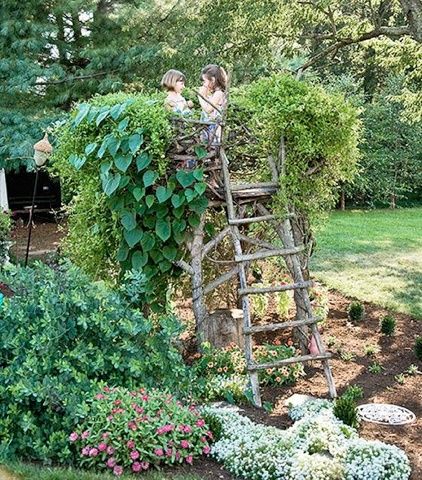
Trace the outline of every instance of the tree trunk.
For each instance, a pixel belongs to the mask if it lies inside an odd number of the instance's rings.
[[[341,193],[340,204],[340,208],[343,212],[345,210],[346,206],[345,193],[343,189],[342,189]]]
[[[404,15],[406,16],[413,38],[417,41],[421,43],[422,41],[422,0],[400,0]]]
[[[191,256],[192,278],[192,297],[193,301],[192,306],[195,318],[197,339],[198,347],[201,343],[204,335],[203,328],[204,328],[203,324],[207,314],[207,310],[205,305],[203,287],[202,257],[204,233],[204,228],[205,218],[202,214],[199,225],[193,230],[193,239],[191,245]]]
[[[395,209],[396,207],[396,196],[394,193],[390,195],[390,207],[391,209]]]

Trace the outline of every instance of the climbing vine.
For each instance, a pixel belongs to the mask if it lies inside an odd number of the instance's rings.
[[[177,275],[180,269],[174,263],[183,256],[186,237],[190,228],[197,226],[208,204],[205,194],[204,171],[200,167],[193,170],[175,169],[166,153],[172,139],[172,126],[169,114],[165,111],[161,97],[138,95],[130,98],[120,95],[94,98],[92,102],[79,105],[68,122],[60,128],[58,134],[59,140],[53,169],[62,176],[62,184],[68,180],[68,193],[73,195],[70,219],[70,233],[64,245],[72,259],[96,276],[104,276],[104,270],[97,268],[102,259],[110,278],[125,270],[141,271],[145,276],[145,288],[143,302],[158,310],[164,307],[168,278]],[[91,262],[88,252],[97,244],[101,252],[94,252],[95,262]],[[198,158],[204,155],[203,150],[199,144],[196,149]],[[86,220],[85,231],[79,213],[83,211]],[[120,267],[110,262],[110,257],[119,262]],[[89,208],[96,218],[90,217]]]

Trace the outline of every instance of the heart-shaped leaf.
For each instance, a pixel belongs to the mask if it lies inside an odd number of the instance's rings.
[[[189,209],[200,215],[204,213],[206,210],[208,206],[208,199],[205,197],[200,197],[202,198],[197,198],[190,203],[189,205]]]
[[[207,150],[205,149],[201,146],[196,146],[194,149],[196,155],[200,160],[206,157],[207,155]]]
[[[134,133],[136,134],[131,135],[129,139],[129,147],[132,153],[134,154],[136,153],[143,142],[143,136],[138,133]]]
[[[160,271],[164,273],[165,272],[171,269],[172,265],[169,261],[165,260],[164,260],[159,263],[159,267]]]
[[[189,188],[186,188],[184,192],[186,198],[188,202],[191,202],[197,195],[197,193],[193,190]]]
[[[97,143],[89,143],[85,148],[85,154],[88,156],[94,152],[97,147]]]
[[[125,230],[123,234],[126,241],[129,247],[132,248],[142,239],[143,235],[143,231],[139,228],[135,228],[135,229],[129,231]]]
[[[111,136],[107,146],[109,151],[113,158],[116,154],[120,146],[121,142],[121,140],[116,138],[113,136]]]
[[[156,191],[156,196],[160,204],[161,203],[162,203],[169,199],[171,197],[172,193],[171,189],[167,188],[164,186],[159,186]]]
[[[136,187],[132,190],[134,191],[132,193],[134,197],[138,202],[145,194],[145,190],[144,188]]]
[[[127,259],[129,251],[128,245],[122,244],[119,249],[117,253],[117,259],[119,262],[123,262]]]
[[[203,195],[206,190],[207,186],[205,182],[199,182],[194,185],[195,192],[196,191],[199,195]]]
[[[103,184],[103,188],[104,192],[107,196],[111,196],[115,191],[118,187],[121,179],[121,175],[118,173],[114,175],[110,173],[109,174],[107,179]]]
[[[112,162],[108,161],[103,161],[100,166],[100,170],[101,174],[108,174],[112,165]]]
[[[121,216],[121,222],[124,228],[129,231],[135,229],[136,225],[136,216],[135,212],[125,210]]]
[[[149,170],[143,174],[143,182],[145,187],[149,187],[149,186],[153,185],[158,177],[158,175],[155,171]]]
[[[80,125],[80,124],[85,118],[90,110],[91,106],[88,104],[80,104],[78,110],[78,112],[73,122],[74,126],[76,127]]]
[[[179,183],[185,188],[191,185],[195,180],[194,175],[193,177],[193,172],[187,172],[183,170],[178,170],[176,174],[176,177]]]
[[[148,195],[147,195],[145,199],[145,202],[149,209],[154,203],[155,201],[155,199],[154,195],[150,195],[152,194]]]
[[[130,177],[126,175],[123,175],[119,183],[119,188],[121,189],[127,186],[128,185],[130,181]]]
[[[177,251],[176,247],[172,246],[164,246],[163,250],[163,254],[166,259],[172,262],[173,261],[175,260],[177,255]]]
[[[158,237],[163,241],[165,241],[169,239],[171,234],[171,226],[169,221],[164,219],[158,219],[156,223],[155,231]]]
[[[154,236],[150,233],[146,232],[140,242],[144,251],[145,252],[151,251],[153,247],[154,247],[156,242]]]
[[[200,222],[200,218],[199,215],[195,214],[193,214],[188,217],[188,221],[191,226],[195,228],[196,227],[198,226]]]
[[[136,162],[138,172],[148,167],[151,162],[151,156],[148,154],[149,153],[144,151],[137,157]]]
[[[129,118],[127,117],[126,117],[120,121],[118,125],[117,129],[119,132],[123,132],[127,127],[129,122]]]
[[[110,113],[110,111],[111,110],[107,109],[103,111],[97,116],[96,123],[96,125],[99,126],[105,118],[107,118]]]
[[[171,200],[171,202],[174,207],[175,208],[179,208],[184,203],[185,199],[183,194],[173,194]]]
[[[124,154],[120,154],[115,157],[114,162],[116,166],[120,171],[125,172],[126,172],[130,165],[132,161],[132,155],[130,154],[122,155]]]
[[[138,270],[140,270],[147,264],[148,260],[148,255],[138,250],[139,251],[135,251],[132,255],[131,261],[133,269]]]
[[[203,180],[204,174],[203,169],[196,169],[192,172],[194,177],[194,178],[199,181]]]
[[[85,163],[87,159],[88,158],[84,155],[79,156],[75,154],[72,154],[69,158],[69,162],[78,170],[80,170]]]

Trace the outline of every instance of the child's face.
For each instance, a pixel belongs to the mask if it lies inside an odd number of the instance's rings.
[[[214,80],[207,77],[208,76],[203,75],[202,78],[203,85],[206,89],[211,91],[213,88],[214,84]]]
[[[178,79],[180,80],[177,80],[175,85],[174,90],[177,94],[180,94],[183,90],[185,86],[185,81],[182,79]]]

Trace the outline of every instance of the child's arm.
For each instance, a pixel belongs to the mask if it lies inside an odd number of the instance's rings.
[[[210,103],[209,103],[198,95],[198,99],[202,108],[206,113],[210,114],[214,112],[218,113],[217,112],[213,105],[220,110],[224,102],[224,93],[219,90],[216,91],[211,95],[207,97],[207,91],[205,87],[202,86],[198,91],[202,96],[207,98]]]

